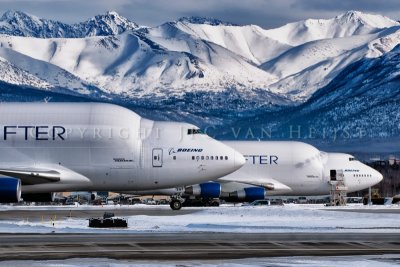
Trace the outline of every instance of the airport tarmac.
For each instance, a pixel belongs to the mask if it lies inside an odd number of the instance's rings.
[[[347,233],[337,234],[297,233],[272,233],[264,234],[230,233],[147,233],[143,234],[10,234],[0,234],[0,260],[48,260],[74,258],[98,258],[152,260],[168,260],[223,259],[233,259],[255,257],[290,256],[324,256],[355,255],[390,254],[400,253],[400,234],[373,234],[365,233],[351,234]]]
[[[400,214],[398,206],[386,207],[365,207],[361,206],[336,208],[325,208],[321,205],[298,205],[253,207],[249,206],[236,207],[231,206],[196,208],[184,208],[179,211],[173,211],[167,206],[157,206],[136,205],[128,207],[122,206],[108,207],[82,206],[78,207],[56,206],[4,206],[0,208],[0,260],[58,260],[74,258],[103,258],[121,260],[202,260],[297,256],[327,256],[400,254]],[[91,217],[101,217],[104,212],[111,212],[120,217],[127,217],[129,224],[128,229],[89,229],[87,219]],[[41,222],[39,218],[56,215],[57,219],[55,225],[45,220]]]
[[[350,212],[361,213],[365,213],[382,214],[400,214],[400,210],[399,208],[387,209],[370,209],[364,208],[362,209],[354,208],[352,209],[326,209],[324,210],[333,211]]]

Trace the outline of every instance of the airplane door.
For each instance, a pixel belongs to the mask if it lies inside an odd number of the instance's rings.
[[[154,148],[152,151],[152,163],[153,167],[162,167],[163,161],[163,150],[159,148]]]
[[[330,180],[332,181],[336,181],[336,178],[337,174],[336,170],[330,170]]]

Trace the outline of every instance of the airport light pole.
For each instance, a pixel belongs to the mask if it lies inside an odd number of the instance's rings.
[[[368,204],[370,207],[372,204],[372,190],[370,185],[369,189]]]

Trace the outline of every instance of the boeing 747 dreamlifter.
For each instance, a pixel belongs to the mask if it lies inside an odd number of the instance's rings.
[[[224,176],[240,168],[245,162],[244,157],[233,149],[201,133],[197,126],[185,123],[150,121],[127,109],[116,105],[95,103],[1,103],[0,111],[0,202],[18,202],[22,196],[25,201],[50,201],[54,192],[73,191],[96,191],[149,190],[201,183]],[[192,158],[211,156],[218,156],[218,160],[207,162],[192,160]]]

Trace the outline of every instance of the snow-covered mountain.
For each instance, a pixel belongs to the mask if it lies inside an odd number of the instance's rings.
[[[200,39],[209,41],[221,46],[245,58],[254,64],[259,65],[277,56],[283,52],[291,48],[292,46],[270,37],[266,35],[266,31],[257,25],[248,25],[242,26],[225,23],[209,23],[206,21],[200,24],[197,20],[183,18],[171,24],[171,25],[188,34],[196,37]]]
[[[166,96],[172,94],[180,95],[187,90],[211,91],[221,91],[227,88],[239,88],[243,91],[254,88],[264,88],[273,78],[272,76],[230,51],[212,43],[200,40],[186,39],[169,43],[165,38],[157,43],[149,39],[145,35],[125,33],[125,34],[104,37],[78,38],[65,39],[61,38],[44,39],[40,38],[5,36],[0,36],[0,54],[7,54],[11,50],[18,54],[58,67],[88,83],[101,89],[108,93],[121,94],[126,97],[139,97],[149,95]],[[179,42],[187,47],[188,51],[176,51],[166,48],[167,45],[178,45]],[[17,57],[8,57],[7,59],[17,66],[29,71]],[[49,81],[58,79],[47,73]],[[25,45],[28,40],[30,45]]]
[[[18,11],[13,11],[11,10],[4,13],[0,20],[0,34],[5,34],[14,36],[18,36],[42,38],[82,38],[92,36],[104,36],[120,34],[126,31],[131,31],[140,28],[136,23],[132,22],[113,11],[107,12],[106,14],[98,15],[84,22],[70,25],[57,21],[39,18],[35,16]]]
[[[294,122],[294,114],[302,114],[307,122],[325,119],[315,114],[325,114],[327,118],[344,121],[344,125],[356,125],[347,114],[350,104],[360,108],[355,115],[357,122],[378,125],[372,118],[373,112],[383,117],[386,111],[392,113],[398,109],[392,104],[386,109],[377,107],[390,100],[389,93],[397,90],[393,87],[384,87],[396,80],[398,67],[395,60],[400,42],[400,23],[383,16],[350,11],[331,19],[320,20],[312,19],[291,23],[275,29],[264,29],[256,25],[237,25],[215,19],[192,17],[186,17],[154,27],[139,26],[114,12],[96,16],[84,22],[72,24],[43,19],[17,11],[8,11],[0,19],[0,92],[8,83],[13,90],[20,87],[30,94],[25,99],[37,99],[32,96],[40,91],[39,95],[59,99],[61,94],[97,101],[111,101],[131,107],[147,116],[165,119],[182,119],[200,124],[200,117],[205,124],[224,125],[230,123],[244,125],[250,117],[252,123],[259,122],[263,125],[287,125],[280,122]],[[378,87],[387,92],[379,103],[360,95],[354,86],[364,86],[363,95],[375,94]],[[338,101],[338,96],[348,94],[348,104],[341,106],[340,113],[333,104]],[[334,96],[326,89],[336,87],[339,93]],[[362,109],[362,101],[369,101],[366,109]],[[394,115],[394,121],[400,125],[400,119]],[[357,72],[357,76],[347,76],[350,72]],[[385,78],[381,70],[391,74]],[[2,97],[11,97],[8,90]]]
[[[96,16],[84,22],[70,25],[55,21],[42,19],[18,11],[8,11],[0,18],[0,50],[12,50],[35,60],[39,60],[62,69],[71,77],[75,77],[82,82],[100,89],[106,93],[121,94],[125,97],[161,96],[182,95],[189,91],[204,92],[221,92],[227,89],[236,89],[249,98],[260,90],[271,96],[271,103],[279,105],[306,101],[315,91],[329,83],[340,71],[353,61],[367,57],[375,57],[381,54],[380,49],[388,50],[399,42],[395,37],[400,24],[381,15],[371,15],[352,11],[328,20],[308,20],[289,24],[276,29],[266,30],[254,25],[240,26],[213,19],[190,17],[167,23],[154,27],[141,27],[114,12]],[[50,84],[61,85],[54,82],[59,78],[38,76],[17,60],[11,57],[6,59],[17,67]],[[65,83],[69,79],[63,79],[62,87],[76,88],[75,82]]]
[[[357,11],[349,11],[330,19],[309,19],[302,21],[287,24],[278,28],[265,31],[266,36],[292,46],[297,46],[308,42],[317,40],[337,38],[375,33],[381,29],[388,28],[399,25],[399,23],[387,17],[380,15],[368,14]]]
[[[236,120],[230,124],[222,126],[214,131],[218,138],[227,139],[237,138],[242,139],[265,139],[302,140],[316,145],[322,149],[360,153],[372,152],[381,153],[400,153],[399,139],[400,131],[400,44],[393,49],[378,58],[365,58],[349,65],[326,86],[322,88],[303,104],[275,111],[265,111],[243,119]],[[270,137],[264,133],[269,131]]]
[[[342,71],[346,66],[355,61],[360,60],[366,57],[372,57],[379,56],[379,45],[385,50],[388,51],[400,42],[400,39],[392,38],[400,33],[397,29],[391,28],[374,34],[362,35],[357,35],[346,37],[312,41],[290,49],[276,58],[261,65],[261,68],[267,72],[275,75],[278,81],[270,85],[271,91],[278,91],[285,94],[294,101],[303,102],[307,100],[310,96],[320,88],[326,85]],[[382,47],[382,42],[384,42],[387,47]]]
[[[368,57],[374,57],[382,55],[378,49],[387,52],[400,43],[400,39],[396,38],[400,31],[400,23],[379,15],[364,14],[360,12],[351,11],[329,20],[308,20],[295,23],[291,23],[279,28],[267,31],[267,35],[273,38],[278,38],[284,43],[290,43],[292,47],[277,57],[264,63],[259,67],[278,77],[278,82],[270,85],[271,90],[288,94],[288,97],[295,101],[304,102],[315,92],[320,88],[326,85],[347,66],[353,62]]]

